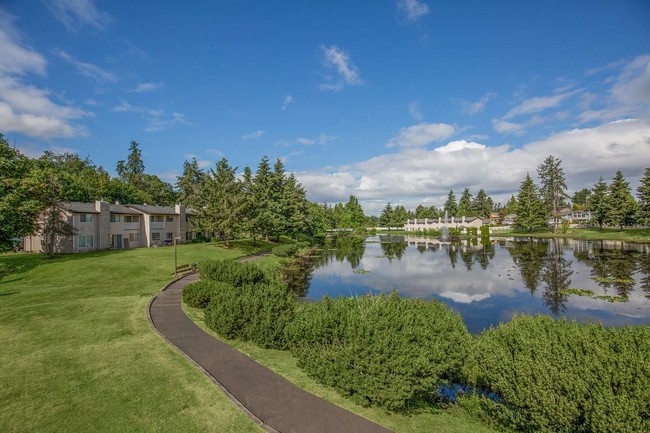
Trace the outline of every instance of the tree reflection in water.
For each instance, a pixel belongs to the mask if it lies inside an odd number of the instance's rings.
[[[404,236],[395,236],[388,235],[379,237],[380,245],[385,256],[390,260],[396,258],[401,260],[408,245],[408,244],[405,240]]]
[[[515,264],[519,269],[523,281],[526,288],[528,288],[532,296],[535,292],[540,280],[544,260],[548,254],[548,246],[546,242],[530,238],[514,242],[508,250],[512,257]]]
[[[568,261],[564,256],[559,239],[552,239],[550,243],[550,249],[549,253],[543,262],[540,280],[546,284],[543,295],[544,304],[548,306],[552,313],[556,316],[565,311],[568,294],[564,291],[569,288],[571,282],[570,278],[574,271],[571,268],[571,261]]]

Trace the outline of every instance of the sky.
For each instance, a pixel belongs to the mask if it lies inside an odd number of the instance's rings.
[[[451,188],[458,198],[466,186],[475,195],[481,188],[503,205],[517,191],[527,172],[536,179],[536,168],[549,154],[561,158],[570,193],[595,184],[601,175],[607,182],[621,169],[634,189],[650,162],[650,4],[647,0],[523,1],[344,0],[312,1],[198,1],[0,0],[0,132],[22,152],[35,158],[45,150],[77,153],[114,173],[117,161],[127,157],[130,140],[139,141],[146,171],[174,183],[184,161],[195,157],[206,170],[223,156],[241,171],[246,165],[254,169],[264,155],[283,160],[287,171],[295,173],[313,201],[336,203],[357,195],[367,214],[378,214],[387,202],[413,209],[419,204],[441,206]]]

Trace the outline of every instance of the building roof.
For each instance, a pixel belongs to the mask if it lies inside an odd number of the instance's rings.
[[[153,214],[174,215],[178,214],[175,209],[175,207],[165,206],[141,205],[134,205],[130,204],[126,206],[133,209],[134,209],[143,213],[151,215]]]
[[[117,204],[110,204],[110,213],[119,214],[140,214],[137,211],[126,206]]]
[[[62,202],[62,207],[67,210],[71,212],[78,213],[99,213],[95,207],[95,203],[73,202]]]

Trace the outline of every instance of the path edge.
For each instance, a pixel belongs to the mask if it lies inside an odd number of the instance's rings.
[[[233,403],[259,426],[265,431],[269,433],[280,433],[280,432],[267,424],[257,417],[239,400],[231,393],[213,376],[193,359],[163,335],[154,324],[151,315],[151,307],[153,303],[161,293],[169,288],[173,284],[186,277],[186,275],[174,279],[168,283],[149,300],[146,309],[148,323],[153,330],[177,352],[181,354],[184,358],[188,360],[195,366],[215,384]],[[245,256],[234,260],[238,260],[251,256]]]

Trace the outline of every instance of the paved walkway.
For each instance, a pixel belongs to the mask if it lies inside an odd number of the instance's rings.
[[[224,390],[226,394],[265,429],[270,432],[291,433],[319,433],[323,432],[350,433],[390,432],[391,431],[321,399],[299,388],[225,343],[209,335],[196,325],[186,316],[181,307],[182,291],[186,285],[198,279],[198,274],[191,274],[170,284],[150,302],[148,312],[152,327],[164,338],[193,361]]]

